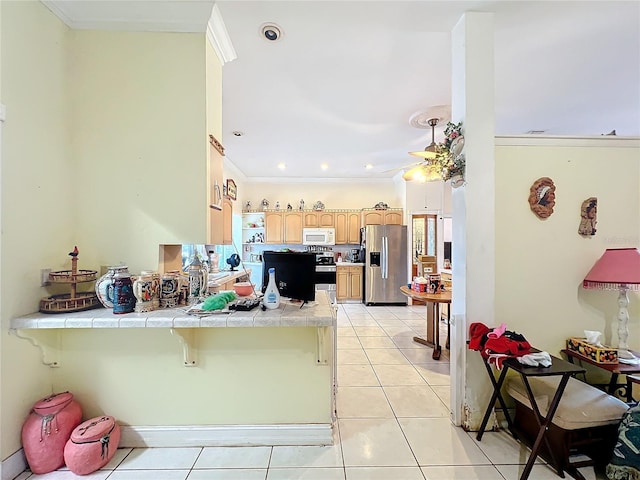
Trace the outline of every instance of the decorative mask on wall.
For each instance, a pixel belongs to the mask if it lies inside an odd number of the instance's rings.
[[[581,213],[581,218],[578,230],[579,235],[595,235],[596,231],[597,215],[597,197],[591,197],[582,202]]]
[[[540,218],[544,219],[548,217],[553,213],[553,209],[555,205],[555,192],[556,188],[553,182],[553,180],[547,177],[541,177],[534,182],[530,188],[530,194],[528,199],[531,210]]]

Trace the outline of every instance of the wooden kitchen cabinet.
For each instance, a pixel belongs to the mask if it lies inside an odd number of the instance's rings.
[[[265,243],[272,244],[302,244],[302,239],[303,217],[303,212],[293,212],[267,211],[265,214]]]
[[[344,211],[335,213],[336,244],[360,244],[360,226],[361,216],[360,211]]]
[[[403,213],[402,209],[397,210],[393,210],[389,209],[389,210],[384,211],[384,225],[403,225]]]
[[[283,237],[285,244],[302,244],[303,215],[302,212],[287,212],[284,214]]]
[[[363,266],[349,266],[337,265],[336,274],[336,298],[339,303],[350,301],[354,301],[361,302],[363,298],[362,282],[363,276]]]
[[[335,228],[335,213],[330,211],[317,211],[318,223],[318,227],[323,228]]]
[[[403,225],[403,209],[397,209],[377,210],[373,209],[364,209],[362,212],[362,222],[363,226],[370,225]]]
[[[265,243],[272,244],[282,244],[284,236],[283,234],[284,230],[283,225],[283,213],[278,211],[267,211],[265,214]]]
[[[335,213],[332,211],[304,211],[303,214],[303,228],[335,228]]]
[[[318,226],[318,219],[317,212],[313,211],[306,211],[302,213],[303,215],[303,228],[317,228]]]
[[[207,229],[207,244],[218,245],[224,243],[223,234],[223,214],[223,197],[222,193],[223,177],[223,165],[224,147],[213,135],[209,135],[209,167],[208,172],[209,178],[208,187],[209,197]]]
[[[223,199],[222,220],[222,244],[227,245],[232,245],[232,223],[233,211],[232,202],[230,198],[226,197]]]

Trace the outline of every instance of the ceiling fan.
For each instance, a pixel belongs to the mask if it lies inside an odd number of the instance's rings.
[[[422,160],[388,170],[383,173],[408,169],[403,175],[403,179],[409,181],[413,180],[424,181],[433,180],[439,175],[430,168],[430,160],[435,159],[437,155],[438,146],[435,142],[435,128],[441,119],[437,117],[433,117],[426,120],[432,131],[432,142],[422,151],[409,152],[409,154],[424,159]]]
[[[436,158],[438,146],[435,142],[435,127],[439,122],[440,118],[434,117],[428,119],[428,124],[432,130],[432,140],[430,145],[426,147],[423,151],[419,151],[409,152],[409,154],[415,156],[427,159],[432,159]]]

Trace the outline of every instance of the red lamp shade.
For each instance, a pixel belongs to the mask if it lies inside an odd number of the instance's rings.
[[[632,290],[640,290],[640,251],[636,248],[622,248],[618,249],[607,249],[601,257],[594,265],[583,280],[583,288],[590,289],[596,289],[617,290],[623,285]]]

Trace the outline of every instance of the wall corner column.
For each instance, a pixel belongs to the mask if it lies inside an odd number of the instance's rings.
[[[466,347],[468,324],[477,321],[492,325],[495,319],[495,167],[494,144],[495,131],[494,96],[494,13],[466,12],[452,30],[452,122],[462,121],[465,143],[464,151],[466,158],[465,185],[452,191],[453,225],[453,286],[451,364],[451,388],[452,422],[471,430],[478,428],[491,393],[491,386],[477,352],[469,352]]]

